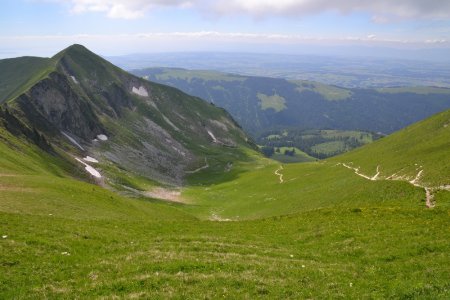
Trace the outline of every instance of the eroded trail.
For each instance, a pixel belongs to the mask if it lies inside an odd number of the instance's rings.
[[[207,158],[205,158],[205,165],[196,169],[192,171],[185,171],[185,173],[190,174],[192,174],[200,172],[200,171],[205,169],[209,167],[209,165],[207,161]]]
[[[283,166],[281,166],[273,173],[278,176],[279,176],[279,178],[280,184],[284,182],[283,178],[283,174],[282,174],[279,172],[283,170]]]
[[[377,180],[387,180],[406,181],[414,186],[422,188],[425,190],[426,206],[429,208],[433,208],[435,205],[434,200],[434,196],[433,192],[440,190],[450,190],[450,186],[446,185],[437,187],[431,187],[425,186],[419,183],[419,181],[423,174],[424,170],[420,169],[416,175],[412,180],[411,177],[405,175],[401,176],[396,174],[396,173],[384,178],[379,177],[381,173],[380,169],[380,165],[377,166],[376,173],[375,175],[371,177],[360,172],[360,168],[351,166],[345,163],[339,163],[336,165],[341,165],[346,168],[354,171],[355,174],[365,179],[374,181]]]

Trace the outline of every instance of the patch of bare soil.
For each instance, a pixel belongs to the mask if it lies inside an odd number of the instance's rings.
[[[144,192],[143,195],[153,198],[158,199],[174,202],[182,203],[186,203],[185,199],[181,196],[181,191],[159,187],[158,187],[148,191]]]

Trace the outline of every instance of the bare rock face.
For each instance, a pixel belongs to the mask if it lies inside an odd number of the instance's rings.
[[[44,79],[30,89],[29,92],[23,95],[18,99],[18,103],[23,111],[29,119],[37,121],[38,117],[40,122],[32,122],[39,127],[46,125],[58,131],[67,131],[83,139],[88,140],[104,131],[103,127],[90,104],[78,94],[73,91],[66,77],[56,73],[52,73],[49,78]]]

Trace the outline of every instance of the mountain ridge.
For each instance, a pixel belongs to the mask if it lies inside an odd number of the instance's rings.
[[[193,169],[205,159],[213,148],[218,150],[222,147],[229,147],[233,157],[242,152],[240,148],[255,148],[228,113],[221,109],[173,88],[145,81],[122,70],[80,45],[72,45],[51,58],[51,67],[46,66],[42,71],[46,76],[40,77],[15,98],[7,100],[5,107],[26,125],[44,134],[50,142],[65,150],[71,144],[73,154],[91,155],[104,162],[136,173],[147,178],[177,185],[181,184],[187,175],[186,171]],[[217,162],[225,168],[227,164],[226,158],[217,157]]]

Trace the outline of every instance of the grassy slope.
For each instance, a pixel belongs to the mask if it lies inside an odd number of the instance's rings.
[[[41,79],[45,77],[54,69],[54,65],[51,59],[34,57],[21,57],[17,58],[0,60],[0,84],[0,103],[1,103],[9,99],[13,99],[30,88],[30,87]]]
[[[96,186],[66,178],[63,166],[38,150],[3,132],[9,144],[1,143],[1,157],[11,157],[0,161],[0,234],[8,237],[0,239],[0,298],[138,297],[196,298],[200,295],[212,298],[252,298],[265,296],[272,298],[327,298],[331,297],[358,298],[364,297],[445,298],[449,296],[448,269],[450,247],[448,243],[448,208],[440,204],[434,210],[426,210],[421,200],[422,191],[402,182],[375,182],[367,181],[342,168],[329,163],[315,163],[284,166],[284,180],[298,179],[281,184],[273,173],[278,166],[271,161],[254,157],[255,161],[235,167],[248,170],[236,175],[240,178],[230,182],[200,187],[195,192],[202,196],[200,189],[211,188],[209,196],[195,205],[168,205],[135,199],[127,199]],[[207,211],[206,200],[213,202],[218,214],[222,217],[238,212],[242,217],[253,218],[290,213],[291,216],[236,222],[197,221],[181,210],[201,215]],[[442,193],[437,204],[450,203],[449,193]],[[10,162],[19,152],[24,154],[14,163]],[[263,193],[279,198],[267,200]]]
[[[270,164],[257,170],[241,174],[238,178],[233,181],[204,186],[190,187],[185,192],[185,196],[193,202],[196,206],[186,206],[185,209],[202,218],[213,219],[217,217],[224,219],[255,219],[264,217],[303,212],[326,207],[353,207],[357,206],[368,207],[372,206],[381,207],[424,207],[424,194],[422,190],[403,182],[383,181],[369,181],[355,175],[347,169],[337,166],[333,163],[319,163],[285,164],[284,169],[279,171],[283,176],[284,183],[280,183],[279,176],[274,173],[279,168],[279,164]]]
[[[63,167],[38,150],[3,132],[10,145],[1,144],[1,160],[0,234],[8,237],[0,239],[0,297],[5,298],[58,298],[106,296],[133,297],[196,297],[200,294],[209,297],[242,298],[267,296],[272,298],[381,297],[413,297],[444,298],[448,296],[448,269],[441,267],[448,265],[448,211],[443,206],[427,211],[420,202],[420,192],[403,183],[366,182],[346,170],[324,164],[308,164],[284,167],[285,180],[301,172],[304,183],[280,185],[272,172],[277,167],[268,160],[260,160],[263,169],[237,181],[241,193],[267,175],[265,186],[254,186],[264,192],[287,194],[284,203],[280,201],[277,206],[264,206],[258,216],[303,211],[288,217],[236,222],[221,222],[199,221],[181,212],[182,206],[164,205],[136,199],[127,199],[95,186],[65,177]],[[335,190],[344,186],[362,189],[372,201],[361,198],[363,191],[349,191],[339,206],[310,210],[328,205],[341,197]],[[330,190],[317,200],[310,196],[325,186]],[[236,201],[248,202],[243,195],[235,193]],[[18,152],[23,153],[18,161],[10,161]],[[401,197],[390,198],[399,192],[404,193]],[[320,176],[321,183],[311,187]]]
[[[368,208],[361,211],[345,209],[325,209],[288,217],[247,222],[157,221],[119,221],[113,218],[105,220],[73,220],[56,217],[0,213],[1,234],[8,234],[8,238],[0,240],[1,259],[0,288],[2,298],[90,298],[94,297],[193,298],[251,298],[259,297],[280,298],[413,298],[444,299],[449,296],[448,269],[448,216],[446,211],[416,209]]]
[[[325,207],[337,206],[342,207],[357,205],[368,206],[394,206],[417,207],[424,206],[424,189],[414,187],[406,181],[414,179],[419,170],[424,169],[418,182],[428,186],[450,185],[450,154],[448,150],[450,145],[450,111],[446,111],[371,144],[326,161],[302,164],[287,165],[277,172],[283,174],[283,183],[279,182],[279,177],[275,172],[281,166],[267,161],[254,170],[241,174],[236,180],[212,185],[201,185],[192,187],[186,191],[186,196],[198,205],[193,212],[203,218],[211,218],[217,217],[236,219],[251,219],[310,210]],[[376,174],[376,166],[380,166],[380,180],[394,173],[410,176],[403,181],[370,180],[357,176],[351,171],[338,164],[340,162],[361,166],[361,172],[371,177]],[[436,204],[447,206],[448,191],[436,194]]]
[[[334,158],[333,161],[346,162],[353,162],[353,166],[360,166],[362,172],[374,175],[379,164],[382,176],[386,177],[396,173],[399,175],[405,175],[414,178],[420,169],[424,169],[421,181],[427,185],[436,186],[450,184],[450,109],[404,129],[387,137],[381,139],[371,144],[348,153],[339,157]]]
[[[146,202],[128,199],[95,185],[72,178],[73,174],[82,179],[86,172],[76,165],[70,165],[67,161],[44,152],[38,148],[11,135],[0,126],[0,195],[1,211],[7,213],[42,215],[46,216],[50,213],[54,216],[75,219],[92,219],[113,218],[122,219],[164,216],[164,211],[168,209],[164,207],[158,211],[159,206],[155,206],[156,210],[152,216],[148,214],[153,209],[147,209]]]
[[[271,159],[284,163],[292,163],[309,162],[314,161],[317,159],[315,158],[310,156],[304,152],[299,149],[294,147],[295,149],[295,153],[293,156],[285,155],[284,152],[286,150],[291,151],[293,147],[275,147],[280,151],[279,153],[275,152],[273,156],[271,156]]]

